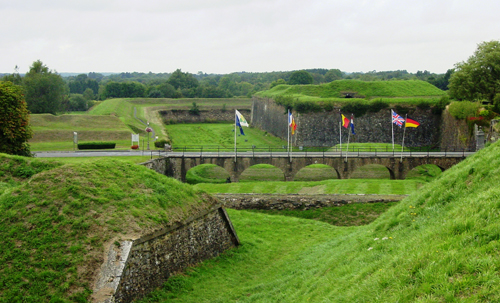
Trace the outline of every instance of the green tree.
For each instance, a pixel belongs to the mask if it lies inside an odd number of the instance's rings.
[[[179,69],[178,69],[168,78],[167,82],[171,85],[176,89],[189,89],[198,87],[199,84],[198,81],[192,74],[188,73],[184,73]]]
[[[25,156],[31,156],[30,152],[30,148],[27,142],[34,135],[29,124],[29,112],[23,94],[22,87],[9,82],[0,82],[0,117],[3,117],[0,120],[0,153],[4,153]]]
[[[292,73],[288,82],[288,84],[292,85],[307,84],[312,84],[314,80],[310,73],[306,71],[302,70],[300,71],[295,71]]]
[[[23,86],[25,94],[25,98],[28,105],[28,109],[33,113],[50,113],[55,114],[60,111],[68,89],[61,76],[50,70],[40,60],[36,60],[33,64],[29,71],[23,79]]]
[[[83,96],[85,99],[91,101],[89,100],[93,100],[95,99],[95,95],[93,90],[90,88],[86,88],[84,92],[83,91]]]
[[[85,111],[88,109],[87,98],[86,100],[82,94],[71,94],[70,98],[69,99],[69,103],[68,110],[71,111]]]
[[[331,82],[337,80],[339,80],[343,78],[343,76],[342,72],[338,69],[331,69],[326,73],[324,78],[326,82]]]
[[[481,42],[472,56],[465,62],[460,62],[455,65],[455,71],[451,76],[449,82],[449,92],[451,97],[461,100],[467,100],[471,101],[478,100],[486,100],[493,102],[496,95],[500,93],[500,41]]]
[[[281,79],[274,80],[276,81],[271,82],[270,87],[271,88],[272,88],[278,85],[286,84],[286,81],[285,80],[280,78]]]
[[[22,78],[19,73],[18,71],[19,69],[17,65],[16,65],[14,69],[15,71],[13,74],[9,74],[4,76],[1,80],[2,81],[9,81],[16,85],[22,85]]]

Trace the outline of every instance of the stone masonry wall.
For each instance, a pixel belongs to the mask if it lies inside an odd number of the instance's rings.
[[[101,270],[95,293],[101,294],[100,299],[93,302],[130,302],[143,296],[166,282],[169,277],[184,270],[188,267],[205,260],[215,257],[226,250],[239,245],[239,240],[226,212],[219,204],[213,209],[172,227],[135,240],[122,242],[119,247],[112,243],[108,257],[108,261]],[[108,296],[102,300],[104,294]]]
[[[309,113],[302,114],[293,112],[297,125],[297,132],[293,139],[293,146],[333,146],[339,143],[339,125],[340,117],[338,107],[329,112]],[[392,143],[392,135],[391,112],[389,108],[376,113],[368,113],[360,117],[354,117],[355,135],[350,136],[350,142]],[[287,117],[285,107],[276,104],[273,99],[254,97],[252,111],[252,126],[258,127],[276,136],[287,139]],[[439,146],[441,117],[432,113],[430,109],[422,110],[417,108],[410,111],[409,116],[421,124],[418,128],[406,128],[405,146]],[[403,129],[394,125],[394,139],[396,144],[402,144]],[[348,135],[348,130],[342,127],[342,144],[347,143]],[[346,117],[350,118],[350,113],[343,113]]]
[[[313,195],[297,194],[217,194],[215,195],[227,208],[240,209],[256,209],[273,210],[296,209],[304,210],[325,207],[341,206],[346,204],[357,203],[370,203],[399,201],[407,197],[406,195],[381,195],[347,194],[340,194],[336,195],[328,194],[317,194]]]
[[[165,123],[195,123],[218,122],[235,122],[235,111],[232,109],[224,111],[220,110],[200,110],[200,114],[196,115],[190,114],[188,110],[175,110],[159,111],[160,115]],[[240,109],[240,113],[248,120],[250,116],[250,109]]]
[[[442,115],[441,138],[440,142],[440,146],[442,150],[455,148],[459,149],[463,149],[476,150],[476,141],[471,130],[470,131],[468,126],[466,120],[459,120],[452,117],[448,110],[444,110]]]

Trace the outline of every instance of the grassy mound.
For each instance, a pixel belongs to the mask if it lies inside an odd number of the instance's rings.
[[[370,98],[382,97],[386,98],[417,97],[431,97],[442,96],[447,93],[427,82],[419,80],[378,81],[344,80],[338,80],[326,84],[316,85],[281,85],[274,87],[268,91],[258,92],[257,96],[273,98],[277,96],[289,95],[304,100],[318,100],[334,98],[344,98],[343,92],[354,92],[359,96]]]
[[[9,187],[17,186],[24,182],[37,173],[54,168],[63,164],[53,161],[41,161],[36,159],[9,155],[0,153],[0,194]]]
[[[239,180],[239,182],[244,182],[265,181],[284,181],[284,175],[281,169],[269,164],[259,164],[251,166],[241,173]]]
[[[420,190],[390,209],[368,226],[340,228],[314,221],[229,210],[230,214],[242,244],[240,248],[215,260],[208,262],[184,276],[172,281],[161,292],[157,293],[156,298],[176,298],[176,302],[372,302],[500,302],[500,201],[500,142],[484,149],[443,173],[436,180],[423,186]]]
[[[225,183],[230,176],[228,172],[223,168],[217,165],[213,164],[201,164],[189,170],[186,174],[186,179],[187,183],[191,184],[206,183]]]
[[[189,217],[198,211],[210,207],[215,201],[210,197],[198,194],[188,185],[156,173],[144,167],[120,161],[101,159],[95,162],[68,164],[36,173],[28,181],[6,189],[0,196],[0,302],[47,302],[84,301],[89,298],[95,272],[103,262],[104,250],[117,240],[135,238]],[[17,157],[3,163],[20,162]]]

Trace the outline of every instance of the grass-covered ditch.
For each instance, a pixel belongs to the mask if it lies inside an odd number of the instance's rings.
[[[500,302],[500,259],[498,255],[500,248],[500,204],[498,198],[500,194],[500,145],[496,143],[468,158],[392,207],[369,225],[352,227],[339,227],[318,221],[282,216],[273,216],[246,211],[228,210],[242,244],[239,248],[191,269],[186,274],[173,278],[160,290],[151,295],[145,302],[373,302]]]
[[[104,251],[110,244],[154,231],[189,217],[201,210],[211,207],[216,201],[205,195],[198,193],[190,186],[154,172],[142,166],[126,162],[101,158],[93,162],[63,164],[57,161],[44,161],[0,154],[1,175],[0,180],[0,302],[84,302],[90,298],[91,288],[95,273],[104,260]]]

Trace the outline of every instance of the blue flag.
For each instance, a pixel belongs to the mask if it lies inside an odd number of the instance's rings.
[[[352,114],[351,117],[351,122],[350,120],[351,130],[352,134],[355,135],[354,127],[353,116]]]
[[[241,125],[240,120],[238,116],[236,116],[236,126],[238,126],[240,130],[241,135],[245,135],[243,129]]]

